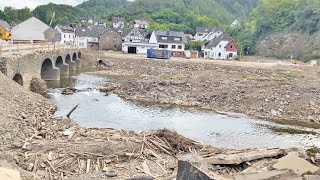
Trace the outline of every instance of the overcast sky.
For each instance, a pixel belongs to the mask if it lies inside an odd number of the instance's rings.
[[[73,6],[77,5],[81,3],[86,0],[0,0],[0,9],[3,10],[5,6],[10,6],[16,8],[23,8],[27,6],[28,7],[33,10],[33,9],[39,5],[47,4],[50,2],[52,2],[56,4],[64,4],[73,5]]]

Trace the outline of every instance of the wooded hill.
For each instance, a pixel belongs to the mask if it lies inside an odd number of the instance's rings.
[[[56,13],[54,24],[63,24],[78,23],[79,17],[89,18],[94,17],[105,19],[110,22],[112,17],[115,16],[125,17],[129,22],[135,19],[148,19],[151,23],[150,29],[173,30],[179,30],[188,33],[193,33],[197,26],[206,26],[229,25],[236,19],[243,19],[249,15],[251,11],[255,8],[260,0],[160,0],[136,0],[131,2],[124,0],[90,0],[75,7],[64,5],[51,4],[38,6],[33,12],[26,8],[22,9],[14,9],[9,7],[5,8],[4,13],[0,11],[0,18],[12,22],[20,22],[32,16],[35,16],[46,23],[50,22],[54,10]]]

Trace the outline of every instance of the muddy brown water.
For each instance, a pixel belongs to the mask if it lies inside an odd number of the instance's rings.
[[[297,126],[281,125],[264,121],[251,119],[245,116],[235,117],[231,117],[193,108],[185,108],[167,105],[143,104],[124,100],[114,94],[107,96],[103,93],[99,92],[99,88],[110,82],[117,81],[119,79],[100,77],[100,76],[84,74],[74,74],[73,77],[63,79],[59,82],[52,83],[48,83],[50,89],[49,94],[52,101],[57,105],[58,110],[54,116],[65,116],[74,105],[79,104],[79,106],[71,117],[79,124],[84,127],[93,128],[111,128],[122,129],[130,131],[146,131],[167,128],[176,131],[185,136],[210,145],[221,148],[245,149],[248,148],[272,148],[281,147],[285,148],[292,147],[307,148],[313,146],[320,146],[320,130],[299,127]],[[63,88],[68,86],[77,88],[82,91],[72,95],[66,96],[61,94]]]

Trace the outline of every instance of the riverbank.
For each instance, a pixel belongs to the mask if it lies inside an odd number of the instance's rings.
[[[118,53],[101,52],[97,53],[87,53],[84,57],[88,66],[95,66],[101,59],[100,71],[93,73],[108,76],[126,76],[127,78],[121,84],[117,84],[118,88],[113,91],[125,99],[137,101],[141,101],[173,104],[187,106],[195,106],[221,113],[228,112],[244,114],[256,118],[284,124],[291,124],[319,128],[320,115],[318,102],[320,102],[319,91],[320,81],[318,77],[318,67],[313,66],[309,66],[305,64],[294,65],[284,62],[279,62],[273,61],[269,63],[249,62],[226,62],[220,61],[175,59],[168,61],[147,59],[141,56],[128,55]]]

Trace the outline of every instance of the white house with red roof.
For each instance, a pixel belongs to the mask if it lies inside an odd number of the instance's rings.
[[[238,47],[237,46],[234,41],[230,36],[226,34],[223,34],[207,42],[202,45],[201,49],[204,55],[204,58],[212,59],[229,60],[233,60],[237,58]]]

